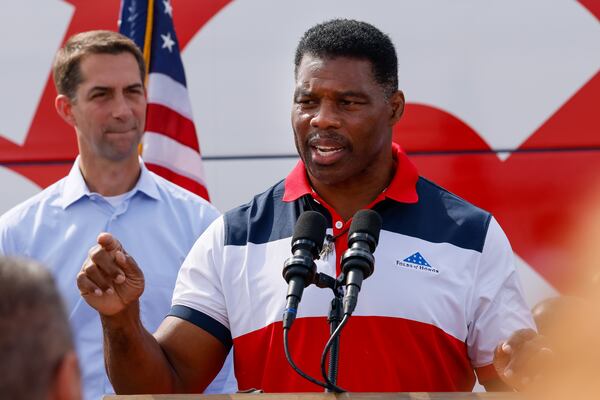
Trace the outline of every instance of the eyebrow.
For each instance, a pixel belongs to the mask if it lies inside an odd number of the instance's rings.
[[[344,91],[336,94],[337,99],[338,98],[354,98],[369,99],[368,95],[362,92],[352,91]],[[310,97],[314,95],[309,91],[304,89],[299,89],[295,91],[294,95],[294,99],[298,99],[296,98],[304,96]]]
[[[110,91],[114,90],[114,88],[107,86],[95,86],[91,88],[90,88],[88,92],[88,94],[90,94],[97,91]],[[125,90],[136,89],[142,89],[143,87],[144,86],[140,83],[135,83],[125,87]]]
[[[347,92],[343,92],[339,93],[339,97],[352,97],[366,98],[370,97],[366,94],[362,92],[350,91],[345,91]]]
[[[301,96],[310,96],[311,94],[308,90],[302,89],[296,89],[294,92],[294,98]]]
[[[368,95],[362,92],[352,91],[344,91],[337,93],[338,98],[339,97],[359,97],[366,98],[369,96]],[[294,97],[301,96],[311,96],[314,94],[310,91],[305,89],[297,89],[294,93]]]
[[[128,89],[132,89],[143,88],[143,85],[140,83],[134,83],[136,84],[129,85],[125,88]]]

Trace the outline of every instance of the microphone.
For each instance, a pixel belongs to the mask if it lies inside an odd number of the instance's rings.
[[[285,261],[283,271],[283,277],[288,283],[287,302],[283,317],[283,329],[290,328],[296,317],[298,305],[301,299],[304,288],[314,282],[316,273],[316,266],[313,259],[318,259],[324,240],[327,222],[323,215],[315,211],[305,211],[299,218],[295,226],[292,241],[292,256]]]
[[[351,315],[355,309],[357,302],[358,294],[361,288],[362,281],[370,276],[374,270],[374,258],[373,253],[378,243],[379,235],[382,223],[382,219],[376,211],[370,210],[360,210],[354,216],[348,234],[348,248],[344,253],[341,260],[341,269],[345,276],[346,290],[343,301],[344,315]]]

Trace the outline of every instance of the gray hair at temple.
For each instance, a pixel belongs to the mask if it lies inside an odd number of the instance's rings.
[[[52,277],[46,269],[31,260],[0,257],[0,397],[15,400],[60,399],[80,399],[80,380],[76,357],[73,350],[73,342],[65,309]]]

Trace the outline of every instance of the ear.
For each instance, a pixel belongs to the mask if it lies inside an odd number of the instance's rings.
[[[73,106],[73,102],[67,95],[59,94],[55,100],[55,108],[57,112],[65,122],[74,127],[76,123],[72,110]]]
[[[82,398],[80,372],[76,354],[75,354],[74,350],[70,350],[62,359],[55,373],[54,380],[51,385],[51,390],[49,399],[56,400],[81,400]]]
[[[404,95],[402,91],[398,90],[389,98],[389,103],[391,107],[392,113],[390,121],[392,126],[397,122],[398,122],[402,115],[404,111],[404,107],[405,103]]]

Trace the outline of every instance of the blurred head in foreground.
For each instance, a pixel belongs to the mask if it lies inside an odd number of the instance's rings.
[[[532,312],[538,332],[539,333],[550,338],[561,331],[562,328],[561,323],[581,312],[583,308],[587,307],[586,300],[580,297],[572,296],[558,296],[548,298],[538,303],[533,307]]]
[[[532,388],[531,394],[537,399],[555,399],[600,398],[600,254],[598,247],[600,236],[600,189],[588,197],[585,204],[582,203],[579,215],[583,216],[576,224],[569,240],[569,254],[575,255],[571,261],[573,275],[577,277],[577,285],[569,290],[575,296],[563,296],[546,300],[534,307],[533,312],[539,332],[546,337],[553,352],[553,358],[547,363],[539,380]]]
[[[0,257],[0,397],[13,400],[76,400],[81,399],[79,370],[66,313],[53,279],[47,270],[32,261]]]

